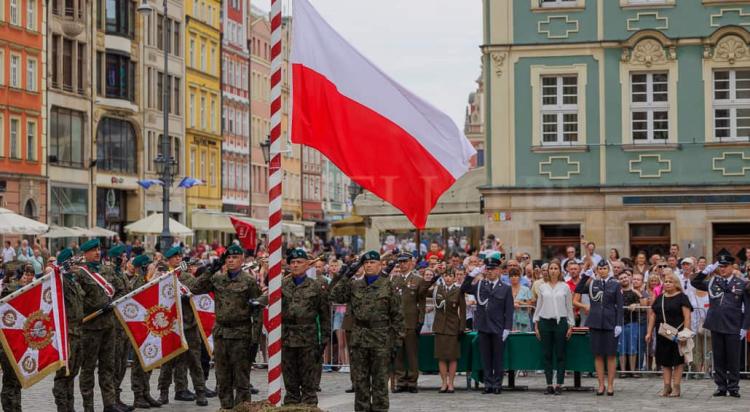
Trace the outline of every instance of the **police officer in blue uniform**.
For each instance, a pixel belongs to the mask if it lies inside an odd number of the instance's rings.
[[[485,385],[483,393],[501,394],[504,371],[503,354],[505,341],[509,335],[512,327],[514,308],[514,304],[511,287],[500,280],[500,259],[494,256],[484,259],[485,268],[482,280],[478,280],[471,276],[467,276],[460,289],[465,293],[475,295],[477,302],[477,306],[474,316],[474,328],[478,331],[479,341],[479,348],[481,355]]]
[[[692,286],[699,290],[708,291],[710,304],[704,324],[704,328],[711,331],[715,373],[714,380],[717,388],[713,396],[724,396],[728,395],[739,399],[739,384],[740,350],[750,324],[750,296],[746,291],[747,282],[735,275],[733,266],[734,258],[727,255],[721,255],[716,263],[710,265],[702,272],[696,275],[691,282]],[[718,268],[718,275],[707,278]],[[745,310],[743,315],[743,302]]]

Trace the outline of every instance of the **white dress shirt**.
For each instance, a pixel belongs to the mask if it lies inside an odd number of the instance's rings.
[[[572,301],[572,295],[569,286],[563,281],[558,281],[553,288],[548,282],[542,283],[539,287],[537,303],[533,319],[534,322],[538,322],[540,318],[545,319],[554,319],[559,322],[562,319],[566,319],[569,326],[575,326],[575,322]]]

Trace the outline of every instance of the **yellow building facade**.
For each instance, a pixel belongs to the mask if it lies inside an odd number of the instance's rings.
[[[220,28],[221,1],[211,0],[198,2],[187,0],[184,5],[186,27],[185,38],[185,63],[186,67],[185,84],[186,141],[185,160],[185,175],[203,180],[205,184],[186,189],[187,217],[188,227],[192,222],[192,214],[195,209],[220,210],[222,206],[221,157],[222,138],[221,123],[221,78],[220,55],[221,51]]]

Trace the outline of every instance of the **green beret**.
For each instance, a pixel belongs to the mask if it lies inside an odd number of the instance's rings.
[[[152,261],[152,260],[148,255],[142,254],[143,255],[139,255],[134,258],[132,263],[134,267],[138,268],[149,265]]]
[[[58,265],[61,265],[74,256],[74,252],[69,248],[65,248],[59,252],[56,259]]]
[[[362,255],[361,260],[363,262],[375,260],[373,261],[380,261],[381,257],[379,253],[377,251],[371,250]]]
[[[227,256],[238,255],[244,256],[244,249],[236,244],[232,244],[227,248],[226,253]]]
[[[80,249],[84,252],[100,247],[100,240],[95,238],[87,241],[81,245]]]
[[[287,264],[289,264],[292,260],[297,259],[303,259],[308,260],[309,258],[307,254],[304,249],[299,248],[295,248],[288,252],[286,259]]]
[[[165,252],[164,257],[168,259],[172,257],[177,255],[181,255],[182,249],[179,247],[172,247]]]
[[[124,253],[125,253],[125,247],[122,245],[117,245],[109,249],[108,253],[108,257],[113,258],[118,257]]]

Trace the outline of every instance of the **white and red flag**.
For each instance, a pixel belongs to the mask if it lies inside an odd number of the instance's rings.
[[[62,279],[60,274],[51,273],[44,276],[4,298],[0,302],[0,322],[2,322],[0,333],[4,354],[7,358],[23,388],[28,388],[48,375],[62,367],[67,367],[68,353],[67,327],[64,302]]]
[[[172,271],[151,281],[114,302],[114,312],[122,324],[134,348],[143,369],[147,372],[165,363],[188,349],[188,345],[184,336],[180,298],[181,294],[176,276]]]
[[[292,142],[313,147],[322,153],[354,181],[400,210],[418,228],[424,228],[428,215],[442,194],[469,169],[470,158],[477,152],[448,116],[397,83],[356,50],[323,19],[307,0],[294,0],[291,54],[292,72]]]
[[[212,334],[215,323],[216,322],[215,309],[214,292],[207,293],[209,294],[195,295],[191,295],[191,306],[195,315],[200,333],[208,351],[209,356],[213,356],[214,342]]]

